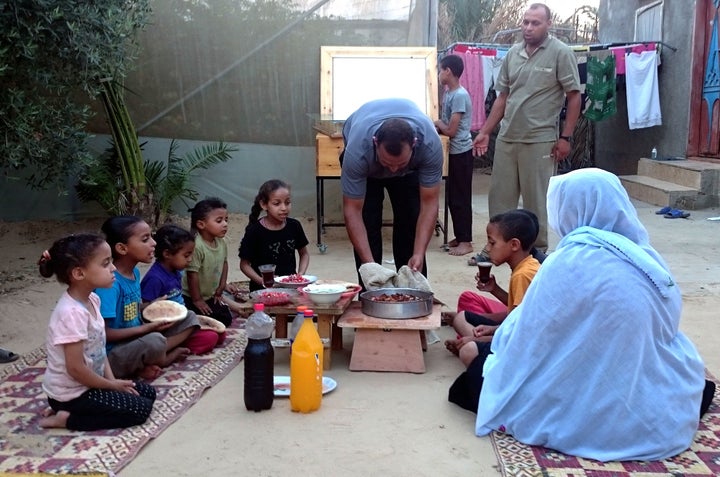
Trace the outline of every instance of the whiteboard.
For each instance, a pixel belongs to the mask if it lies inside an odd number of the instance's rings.
[[[338,121],[344,120],[360,106],[370,100],[388,98],[404,98],[412,101],[433,120],[438,118],[437,61],[435,48],[421,47],[332,47],[322,46],[321,51],[321,114],[323,118]]]

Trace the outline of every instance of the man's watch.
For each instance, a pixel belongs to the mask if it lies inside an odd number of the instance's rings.
[[[560,139],[567,141],[569,143],[573,142],[572,141],[572,137],[570,136],[566,136],[560,135],[559,138]]]

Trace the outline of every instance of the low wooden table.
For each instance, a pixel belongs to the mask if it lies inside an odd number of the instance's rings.
[[[435,304],[430,315],[423,317],[411,319],[384,319],[368,316],[361,312],[361,303],[356,301],[352,303],[338,321],[337,325],[341,328],[347,327],[356,328],[355,337],[349,369],[353,371],[380,371],[422,373],[426,371],[423,352],[427,348],[424,331],[439,328],[441,324],[441,305]]]
[[[282,343],[287,336],[287,315],[296,315],[296,306],[304,305],[313,310],[317,317],[317,324],[318,332],[325,345],[325,350],[323,358],[323,366],[326,370],[331,368],[331,354],[333,349],[342,349],[342,339],[341,330],[334,325],[335,321],[342,315],[353,301],[356,295],[346,295],[335,303],[327,305],[315,305],[306,294],[301,293],[293,297],[291,302],[283,305],[275,306],[265,306],[265,312],[270,315],[275,315],[276,323],[275,338],[279,338],[278,342]],[[252,313],[254,302],[236,302],[238,310]]]

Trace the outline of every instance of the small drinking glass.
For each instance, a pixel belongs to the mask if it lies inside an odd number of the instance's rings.
[[[263,286],[266,288],[272,288],[275,283],[275,271],[276,265],[272,264],[265,264],[258,267],[261,273],[263,281]]]
[[[484,284],[490,282],[490,274],[492,266],[493,266],[492,262],[480,262],[477,264],[479,272],[479,278],[480,282]]]

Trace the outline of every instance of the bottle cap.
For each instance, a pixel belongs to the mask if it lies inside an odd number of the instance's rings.
[[[264,311],[264,306],[266,306],[262,303],[255,303],[254,306],[254,310],[257,311]]]
[[[304,313],[304,312],[307,308],[307,306],[303,305],[298,305],[296,309],[297,313]]]
[[[311,309],[307,309],[305,310],[304,311],[304,315],[306,318],[309,317],[313,317],[314,313],[315,312]]]

